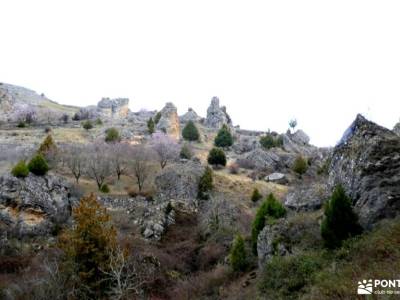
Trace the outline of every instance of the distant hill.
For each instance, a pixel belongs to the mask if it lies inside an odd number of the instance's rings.
[[[0,120],[4,122],[7,121],[13,121],[20,110],[35,110],[39,119],[42,119],[50,115],[53,117],[61,116],[63,114],[71,115],[78,111],[78,107],[63,105],[49,99],[43,94],[41,95],[34,91],[23,87],[4,83],[0,83]]]

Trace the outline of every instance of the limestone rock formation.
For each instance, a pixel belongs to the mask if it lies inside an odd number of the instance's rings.
[[[393,130],[396,134],[400,136],[400,122],[399,122],[394,126]]]
[[[180,135],[180,129],[179,118],[177,113],[177,109],[173,103],[169,102],[165,104],[165,107],[159,112],[161,113],[161,117],[156,127],[158,131],[159,130],[164,132],[170,136],[176,139],[179,139]]]
[[[156,177],[155,182],[157,193],[157,198],[168,201],[172,199],[179,201],[188,203],[189,205],[196,206],[196,201],[198,194],[198,183],[205,169],[200,165],[202,164],[192,161],[173,165],[169,165]]]
[[[313,183],[309,185],[296,186],[290,189],[287,195],[284,203],[286,207],[295,211],[310,211],[320,209],[322,206],[328,199],[330,195],[329,190],[326,184],[322,183]]]
[[[59,177],[49,175],[42,177],[35,176],[31,174],[23,180],[9,175],[3,175],[0,179],[0,222],[6,225],[6,231],[12,236],[20,237],[41,235],[50,233],[58,225],[65,223],[71,215],[71,207],[75,199],[72,199],[69,193],[69,186],[64,180]]]
[[[300,145],[308,145],[310,140],[309,136],[302,130],[298,130],[293,134],[291,136],[291,140]]]
[[[358,115],[355,120],[346,131],[341,140],[334,149],[332,157],[332,161],[329,172],[329,183],[331,187],[337,184],[342,184],[346,191],[352,199],[355,206],[355,210],[359,216],[361,225],[365,228],[369,228],[375,223],[381,219],[394,217],[398,215],[400,211],[400,138],[392,131],[367,120],[363,116]]]
[[[270,174],[265,177],[265,179],[267,182],[271,182],[281,184],[286,184],[288,181],[285,175],[286,174],[275,172],[271,174]]]
[[[180,122],[185,123],[186,123],[190,121],[194,122],[198,122],[202,119],[201,118],[192,108],[189,108],[187,112],[184,115],[180,116]]]
[[[117,98],[113,99],[107,98],[103,98],[98,102],[97,106],[101,114],[107,117],[114,118],[124,118],[128,116],[129,110],[129,99],[127,98]]]
[[[222,127],[223,124],[226,124],[230,126],[232,125],[232,121],[229,115],[227,114],[225,106],[220,107],[219,102],[219,98],[217,97],[213,97],[211,101],[211,103],[207,110],[207,117],[205,123],[205,125],[209,127],[218,129]]]

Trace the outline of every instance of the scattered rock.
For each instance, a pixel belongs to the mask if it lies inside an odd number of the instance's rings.
[[[265,179],[267,182],[271,182],[281,184],[287,184],[288,182],[286,175],[282,173],[280,173],[276,172],[266,176]]]
[[[367,120],[362,115],[357,115],[356,119],[346,131],[338,145],[334,149],[329,174],[329,185],[332,187],[338,184],[342,184],[346,191],[352,199],[355,206],[355,211],[358,213],[361,225],[365,228],[369,228],[380,219],[396,217],[400,211],[400,138],[392,131]]]
[[[232,121],[229,115],[227,114],[225,106],[221,107],[219,105],[219,98],[217,97],[213,97],[211,101],[211,103],[207,110],[207,117],[205,123],[205,125],[209,127],[218,129],[222,127],[223,124],[226,124],[230,126],[232,125]]]

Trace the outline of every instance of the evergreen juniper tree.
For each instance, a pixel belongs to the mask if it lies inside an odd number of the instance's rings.
[[[214,141],[215,146],[220,147],[229,147],[233,145],[233,137],[229,129],[225,123],[219,131]]]
[[[358,222],[358,217],[353,210],[350,198],[346,194],[342,186],[338,185],[334,190],[330,199],[326,204],[324,213],[325,217],[321,225],[321,234],[324,240],[325,246],[332,249],[340,246],[344,240],[361,233],[362,229]]]

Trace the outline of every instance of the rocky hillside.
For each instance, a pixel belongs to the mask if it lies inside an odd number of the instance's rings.
[[[335,148],[321,148],[311,145],[309,136],[302,130],[293,128],[285,132],[243,130],[236,126],[217,96],[212,98],[204,118],[192,109],[179,117],[174,103],[168,103],[160,110],[131,112],[127,98],[103,98],[97,105],[80,108],[62,106],[29,90],[3,84],[0,88],[0,107],[6,118],[34,110],[36,117],[22,127],[19,123],[0,124],[0,296],[6,299],[315,299],[355,299],[357,281],[368,278],[397,276],[400,258],[399,222],[400,204],[400,139],[397,125],[393,131],[378,125],[358,115]],[[346,231],[334,249],[327,245],[327,238],[336,237],[338,229]],[[321,231],[333,210],[334,227],[327,236]],[[45,121],[47,109],[70,116]],[[342,198],[334,200],[334,192],[344,187]],[[346,232],[349,219],[358,231]]]
[[[0,121],[4,122],[9,121],[14,121],[20,117],[21,113],[32,111],[36,112],[40,120],[44,120],[52,114],[56,114],[60,116],[65,113],[72,114],[79,110],[77,109],[79,108],[70,106],[58,104],[58,103],[49,99],[43,94],[40,95],[34,91],[30,90],[26,88],[4,83],[0,83]]]

